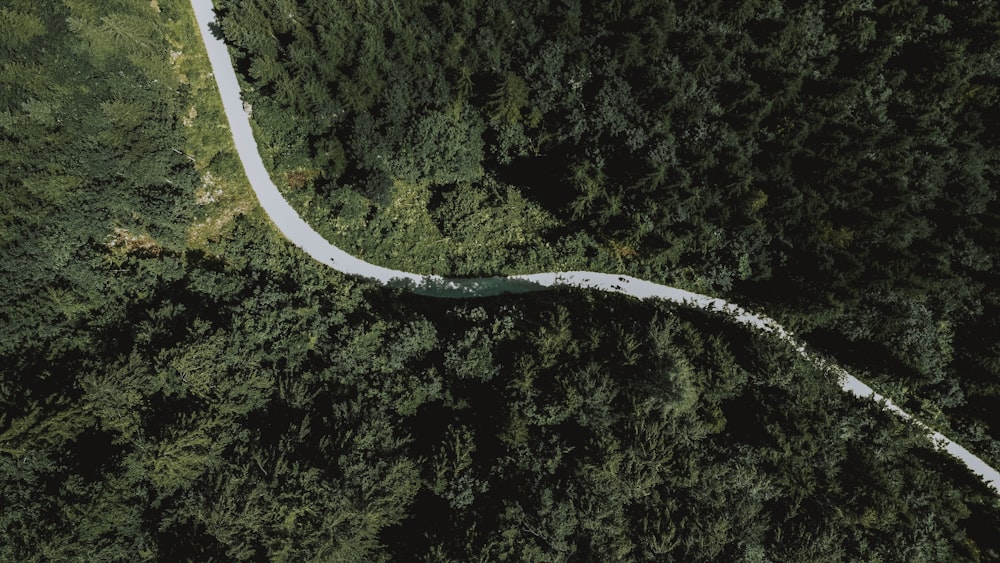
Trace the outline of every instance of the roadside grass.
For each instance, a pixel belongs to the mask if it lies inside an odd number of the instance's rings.
[[[185,145],[176,149],[190,159],[201,178],[201,184],[194,194],[197,209],[194,221],[187,231],[187,247],[204,251],[208,254],[221,254],[227,231],[234,218],[240,215],[255,215],[260,219],[256,198],[244,173],[233,143],[219,93],[189,0],[158,0],[153,7],[159,12],[163,29],[171,50],[168,61],[179,89],[186,94],[186,108],[179,117],[185,133]]]

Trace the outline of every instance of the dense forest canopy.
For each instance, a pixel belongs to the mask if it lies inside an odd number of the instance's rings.
[[[338,245],[377,263],[427,273],[471,275],[577,269],[620,271],[761,307],[819,347],[864,371],[890,395],[955,431],[1000,462],[1000,420],[990,405],[1000,399],[1000,280],[997,275],[1000,72],[1000,8],[994,2],[839,2],[719,1],[557,2],[336,2],[257,0],[219,2],[222,33],[233,48],[274,177],[310,224]]]
[[[707,313],[574,290],[447,302],[386,289],[332,272],[281,239],[259,211],[242,179],[189,6],[185,1],[0,0],[0,423],[0,561],[414,560],[969,561],[1000,559],[1000,500],[955,461],[930,449],[921,433],[877,407],[844,396],[827,373],[804,363],[788,347]],[[286,82],[256,82],[250,98],[265,148],[294,202],[344,218],[405,229],[397,259],[419,247],[430,253],[435,241],[415,236],[445,230],[452,246],[431,255],[446,269],[513,268],[551,260],[601,261],[633,270],[697,266],[719,241],[672,250],[628,229],[639,206],[668,206],[670,178],[628,197],[626,164],[673,127],[662,120],[645,124],[640,135],[618,126],[653,115],[640,73],[658,74],[641,62],[659,49],[649,31],[702,17],[706,45],[723,36],[732,10],[615,3],[600,7],[414,5],[245,2],[227,5],[222,30],[245,51],[244,71],[282,75]],[[988,333],[969,334],[990,311],[992,265],[980,266],[975,292],[981,308],[952,319],[932,302],[917,313],[954,324],[940,329],[955,368],[994,344]],[[531,186],[532,157],[567,163],[596,194],[575,213],[574,179],[550,173],[544,185]],[[542,68],[523,66],[541,31],[560,46],[546,52],[557,87],[580,97],[543,96]],[[991,355],[952,385],[980,401],[990,395]],[[923,303],[921,295],[959,302],[962,271],[913,293],[900,307]],[[612,85],[618,33],[636,33],[635,63]],[[988,257],[992,202],[962,223]],[[287,66],[307,47],[337,65],[329,76]],[[714,76],[718,49],[684,51],[679,64],[704,63],[703,76]],[[988,131],[969,127],[972,136],[955,154],[981,154]],[[797,318],[808,324],[830,304],[805,297]],[[297,81],[311,76],[314,106],[296,108]],[[776,213],[774,191],[747,202],[753,213]],[[987,18],[982,38],[968,37],[965,52],[981,53],[991,46]],[[964,112],[996,94],[987,83],[963,101]],[[788,226],[748,214],[746,229],[774,230]],[[389,260],[373,231],[356,244]],[[444,30],[420,38],[400,30],[433,24]],[[809,6],[764,21],[808,20]],[[706,186],[703,215],[725,207]],[[905,10],[879,15],[862,10],[858,18],[904,20]],[[358,152],[363,134],[387,152]],[[636,134],[634,155],[587,152],[627,147]],[[675,148],[687,160],[700,144],[687,140]],[[754,283],[786,290],[773,272]],[[858,331],[885,322],[876,309]],[[989,452],[990,435],[969,442]],[[375,57],[390,47],[410,56]],[[832,317],[831,332],[853,317]],[[592,111],[607,96],[607,115]]]

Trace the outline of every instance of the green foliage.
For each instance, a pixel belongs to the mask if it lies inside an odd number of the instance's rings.
[[[5,7],[0,9],[0,29],[4,29],[0,37],[0,48],[9,53],[14,53],[30,44],[34,38],[45,33],[45,25],[42,19],[30,12],[14,10]]]
[[[493,94],[491,100],[493,107],[492,119],[504,121],[514,124],[520,123],[523,118],[522,111],[529,102],[527,86],[523,79],[511,72],[507,72],[501,81],[499,89]]]
[[[437,185],[464,184],[478,181],[484,174],[481,165],[482,153],[481,127],[476,124],[472,116],[461,116],[442,112],[428,115],[420,120],[403,146],[399,155],[386,155],[386,168],[392,176],[408,182]]]
[[[329,271],[281,239],[260,214],[235,206],[226,225],[194,246],[189,235],[209,168],[225,186],[241,182],[231,151],[216,135],[219,108],[198,99],[206,85],[197,66],[182,79],[166,55],[194,30],[187,2],[114,3],[75,0],[0,7],[0,160],[3,263],[0,290],[0,560],[321,560],[326,561],[491,560],[859,560],[968,561],[1000,559],[1000,520],[994,495],[899,419],[841,394],[833,381],[782,345],[691,310],[569,290],[448,302],[382,289]],[[255,118],[289,195],[362,253],[467,274],[561,262],[684,276],[690,281],[783,303],[797,328],[834,327],[853,346],[872,341],[891,343],[914,373],[893,370],[892,385],[935,397],[944,424],[961,411],[985,412],[997,397],[999,300],[992,289],[995,219],[989,109],[997,95],[984,76],[996,19],[960,6],[820,9],[699,2],[682,11],[669,3],[326,3],[263,1],[223,3],[222,31],[245,58]],[[997,451],[983,419],[962,431],[975,451]],[[942,55],[923,66],[909,61],[923,49]]]
[[[990,259],[997,239],[995,106],[1000,14],[993,5],[848,2],[834,9],[812,0],[791,9],[777,1],[735,3],[656,1],[554,4],[508,0],[484,4],[350,3],[325,6],[303,0],[291,20],[280,2],[261,0],[246,5],[222,1],[223,30],[249,63],[246,78],[265,145],[273,146],[275,176],[303,167],[324,171],[316,185],[288,197],[328,239],[377,263],[428,273],[471,275],[576,269],[623,272],[756,304],[842,359],[863,348],[889,360],[859,359],[877,380],[892,371],[917,401],[948,405],[944,416],[958,432],[970,425],[1000,426],[962,409],[961,397],[995,386],[996,372],[965,369],[997,351],[948,336],[988,331],[979,296],[1000,286]],[[399,181],[422,190],[403,215],[398,208]],[[38,105],[31,119],[49,120],[50,110]]]
[[[1000,34],[992,8],[957,5],[878,7],[851,1],[833,11],[812,0],[792,11],[772,0],[735,8],[707,1],[682,10],[672,2],[549,5],[512,0],[486,5],[457,5],[358,3],[319,8],[303,0],[293,20],[278,2],[259,2],[250,10],[222,1],[223,28],[250,61],[251,96],[264,136],[274,141],[276,173],[312,163],[327,172],[314,190],[289,195],[325,236],[376,261],[414,271],[471,275],[603,266],[760,303],[806,331],[816,328],[861,334],[906,364],[912,356],[904,333],[932,333],[939,324],[981,326],[975,296],[994,282],[981,276],[985,265],[967,266],[995,237],[993,108],[997,101],[995,55]],[[393,178],[428,188],[423,204],[438,226],[405,232],[411,252],[392,252],[401,242],[378,243],[401,230],[392,207]],[[956,362],[935,345],[933,356],[910,366],[930,382]],[[928,305],[929,316],[916,310],[872,321],[868,310],[895,308],[895,300],[913,298]],[[524,244],[502,235],[521,205],[534,218]],[[252,69],[259,66],[291,81],[285,90]],[[345,191],[364,198],[367,204],[344,206]]]

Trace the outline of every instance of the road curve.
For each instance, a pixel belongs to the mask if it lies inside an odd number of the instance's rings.
[[[995,492],[1000,493],[1000,472],[966,449],[915,418],[840,367],[808,352],[803,344],[774,320],[762,315],[752,313],[730,302],[624,275],[579,271],[532,274],[503,277],[468,279],[448,279],[433,275],[428,276],[381,267],[361,260],[336,247],[311,228],[284,199],[265,168],[252,132],[250,118],[244,110],[238,81],[226,44],[212,33],[215,17],[211,0],[192,0],[192,5],[218,87],[237,151],[251,185],[266,213],[282,234],[316,260],[343,273],[369,278],[390,286],[407,287],[418,293],[440,297],[479,297],[504,293],[519,293],[559,286],[586,288],[624,294],[640,299],[661,299],[692,307],[718,311],[735,321],[772,334],[793,346],[802,357],[837,376],[842,389],[856,396],[881,403],[883,407],[920,427],[937,449],[945,451],[963,463]]]

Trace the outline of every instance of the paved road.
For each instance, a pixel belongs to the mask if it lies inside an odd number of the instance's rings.
[[[344,273],[372,279],[388,285],[410,287],[414,292],[441,297],[471,297],[535,291],[559,285],[593,289],[624,294],[640,299],[658,298],[693,307],[718,311],[736,321],[770,333],[792,345],[803,357],[835,374],[843,389],[858,397],[882,402],[885,408],[920,427],[935,445],[958,459],[995,491],[1000,493],[1000,473],[972,453],[916,419],[843,369],[809,353],[803,345],[775,321],[763,315],[752,313],[727,301],[623,275],[580,271],[543,273],[503,277],[471,279],[449,279],[394,270],[365,262],[336,247],[311,228],[284,199],[265,168],[252,133],[250,118],[244,110],[236,74],[225,43],[214,36],[208,26],[215,21],[211,0],[191,0],[220,93],[237,151],[252,187],[269,218],[288,239],[318,261]]]

